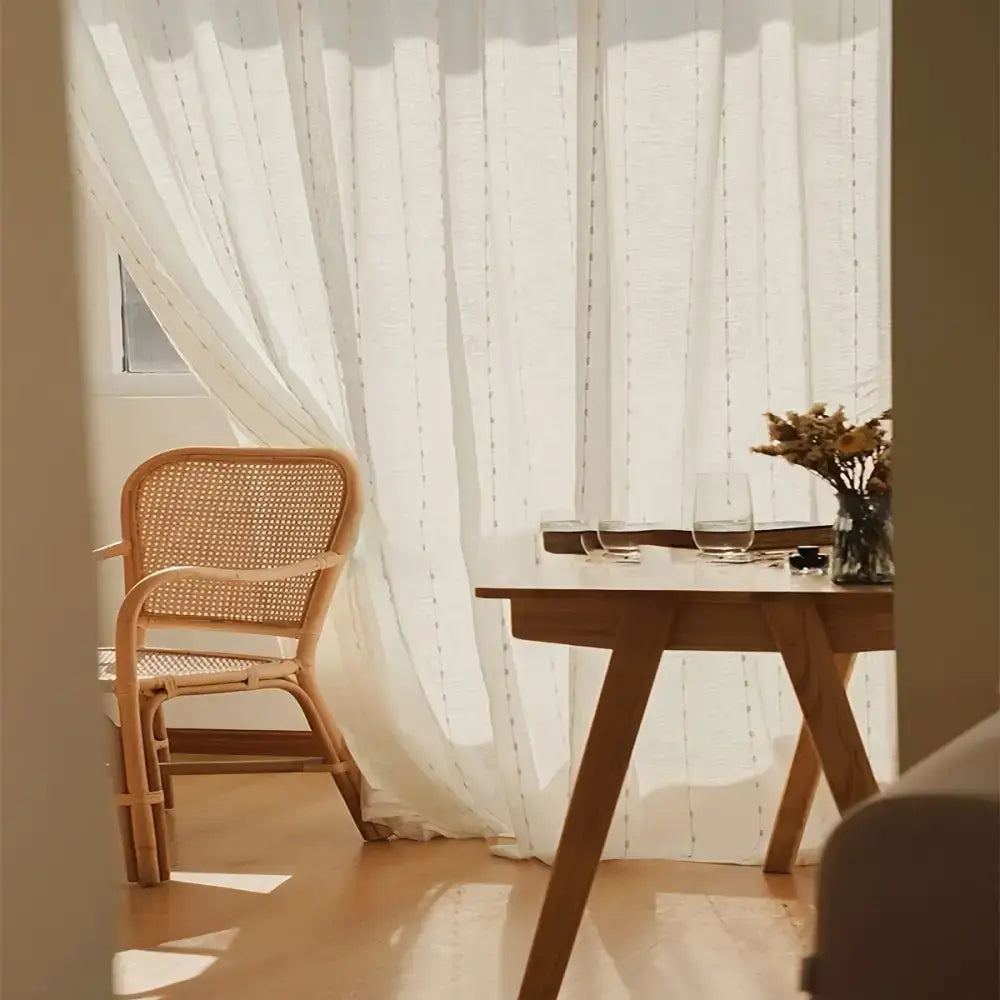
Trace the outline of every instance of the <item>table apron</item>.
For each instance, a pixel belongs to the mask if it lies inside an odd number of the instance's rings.
[[[686,651],[778,652],[777,645],[762,611],[763,601],[810,601],[819,609],[833,653],[850,653],[894,649],[892,594],[849,591],[836,594],[804,595],[711,595],[703,596],[663,593],[664,614],[668,604],[677,604],[677,614],[667,649]],[[520,639],[584,647],[613,649],[630,593],[592,594],[584,592],[570,595],[511,595],[512,634]]]

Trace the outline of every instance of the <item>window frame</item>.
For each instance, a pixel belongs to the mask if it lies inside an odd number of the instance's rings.
[[[132,372],[125,370],[125,338],[122,283],[120,269],[123,264],[109,241],[105,241],[104,272],[106,318],[91,354],[91,385],[94,394],[104,396],[201,397],[208,395],[203,386],[192,372]]]

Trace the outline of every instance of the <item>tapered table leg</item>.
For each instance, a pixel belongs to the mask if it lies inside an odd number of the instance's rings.
[[[763,603],[764,613],[783,659],[804,716],[804,722],[840,813],[877,793],[878,788],[845,691],[844,676],[848,666],[833,653],[819,612],[811,601],[799,597],[769,600]],[[799,768],[791,794],[786,816],[793,816],[797,825],[804,806],[806,813],[816,787],[806,769],[807,751],[796,755]]]
[[[792,762],[772,831],[764,864],[764,871],[773,874],[788,874],[794,866],[810,811],[819,783],[821,768],[807,725],[802,722]],[[850,678],[857,654],[834,654],[835,663],[845,689]]]
[[[658,593],[623,597],[623,615],[577,777],[519,995],[519,1000],[550,1000],[557,997],[625,777],[659,663],[673,624],[675,606]]]

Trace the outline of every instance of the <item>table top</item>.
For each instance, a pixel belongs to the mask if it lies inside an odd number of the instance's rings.
[[[642,547],[642,563],[634,564],[589,561],[580,556],[546,554],[536,559],[504,558],[489,564],[477,575],[475,593],[479,598],[508,598],[516,596],[569,596],[575,594],[671,593],[683,595],[841,595],[846,598],[859,595],[892,595],[892,586],[838,587],[826,576],[792,575],[787,567],[774,567],[763,563],[725,564],[711,561],[693,551],[655,547]]]

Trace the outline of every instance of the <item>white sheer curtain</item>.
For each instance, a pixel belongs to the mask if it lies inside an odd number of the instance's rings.
[[[71,104],[82,175],[129,269],[177,347],[248,438],[273,445],[347,442],[361,456],[370,510],[349,583],[338,603],[324,678],[338,717],[371,783],[370,812],[407,835],[505,835],[510,855],[551,858],[602,675],[604,655],[511,641],[502,607],[470,597],[479,564],[496,548],[532,553],[540,511],[568,507],[683,525],[694,472],[720,462],[746,464],[761,519],[813,517],[825,500],[798,471],[747,455],[764,431],[760,412],[828,400],[867,416],[889,401],[886,280],[887,0],[686,0],[341,0],[337,2],[78,0],[73,7]],[[775,656],[665,655],[606,855],[757,861],[762,855],[800,714]],[[850,693],[880,775],[893,770],[892,658],[863,660]]]

